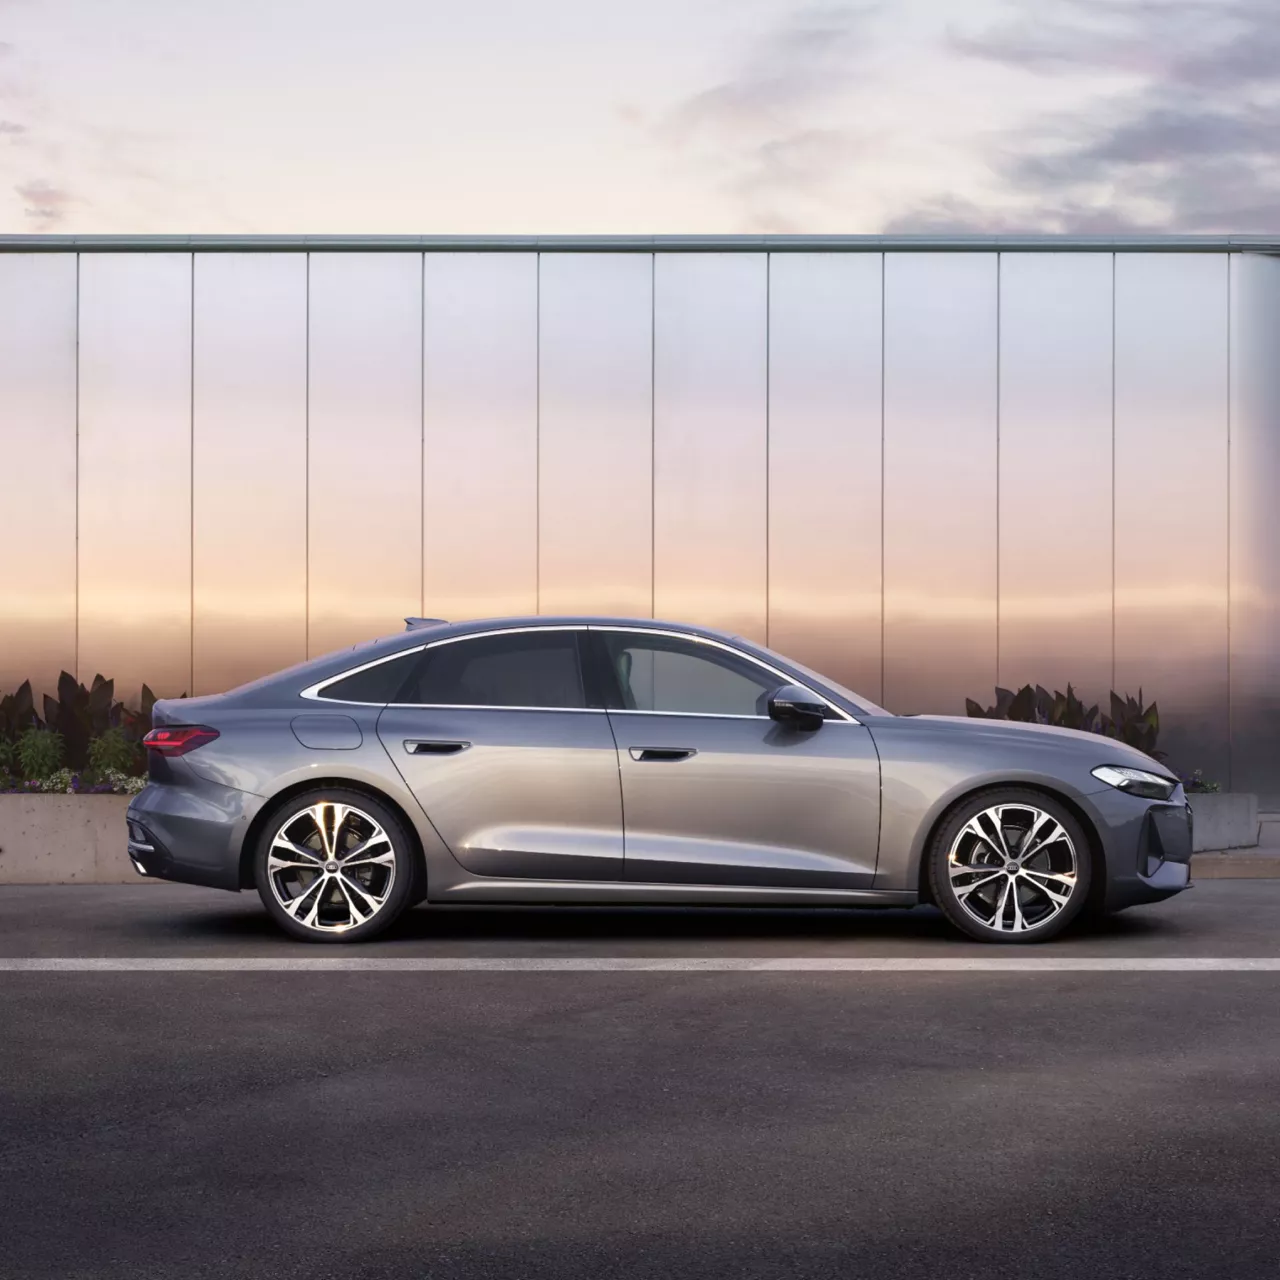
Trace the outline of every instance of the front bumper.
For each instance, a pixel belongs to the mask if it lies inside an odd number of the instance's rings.
[[[1170,803],[1143,801],[1110,787],[1104,792],[1091,793],[1086,799],[1093,809],[1103,841],[1107,867],[1107,883],[1104,904],[1108,910],[1163,900],[1191,886],[1192,815],[1180,791]]]
[[[132,800],[127,810],[128,852],[139,875],[236,891],[240,889],[240,851],[247,828],[262,801],[260,796],[200,780],[196,785],[150,784]]]

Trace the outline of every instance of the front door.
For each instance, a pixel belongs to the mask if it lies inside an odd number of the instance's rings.
[[[873,884],[878,849],[880,790],[878,757],[868,729],[836,714],[819,729],[805,732],[770,720],[766,706],[771,693],[788,680],[731,647],[691,636],[593,626],[597,656],[610,675],[609,712],[618,748],[625,820],[625,880],[636,882],[858,889]]]
[[[389,755],[453,855],[468,870],[481,876],[571,880],[620,880],[623,869],[622,811],[616,749],[605,710],[587,706],[580,654],[581,628],[512,629],[429,644],[400,702],[386,707],[378,720],[378,734]]]

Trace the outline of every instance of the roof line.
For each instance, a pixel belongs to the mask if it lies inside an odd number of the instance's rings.
[[[1009,251],[1260,252],[1280,253],[1280,237],[1238,235],[1090,236],[1027,235],[977,236],[786,235],[452,236],[396,235],[49,235],[0,235],[0,252],[162,252],[166,251],[239,252],[409,251],[414,252],[754,252]]]

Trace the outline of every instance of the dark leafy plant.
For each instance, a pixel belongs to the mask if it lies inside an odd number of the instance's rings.
[[[0,697],[0,741],[13,743],[27,728],[40,727],[41,723],[36,714],[30,681],[28,679],[14,692]]]
[[[28,779],[41,779],[49,777],[57,771],[62,763],[64,752],[64,743],[60,734],[50,729],[33,727],[25,731],[17,740],[17,757],[22,774]]]
[[[88,764],[94,775],[100,776],[110,771],[128,774],[135,772],[138,762],[138,749],[136,743],[132,742],[121,727],[112,727],[90,741],[88,751]]]
[[[966,699],[966,709],[969,717],[999,719],[1052,725],[1092,732],[1101,732],[1097,705],[1086,708],[1069,683],[1065,694],[1059,691],[1051,694],[1042,686],[1032,686],[1028,684],[1015,693],[1007,689],[996,687],[996,705],[985,710],[972,699]]]
[[[1144,706],[1141,687],[1137,699],[1127,695],[1122,699],[1113,691],[1111,695],[1111,715],[1103,718],[1102,732],[1107,736],[1120,740],[1160,761],[1166,754],[1155,749],[1159,728],[1159,719],[1157,703]]]
[[[0,739],[0,778],[12,774],[14,765],[16,761],[16,747],[12,742]]]
[[[1155,702],[1145,707],[1141,688],[1136,699],[1127,695],[1123,699],[1113,691],[1110,696],[1110,715],[1099,715],[1099,706],[1086,707],[1068,683],[1066,694],[1058,691],[1051,695],[1045,688],[1028,684],[1016,692],[996,687],[996,705],[985,709],[972,699],[966,699],[966,710],[969,717],[1010,720],[1051,725],[1096,733],[1122,741],[1160,761],[1165,755],[1156,749],[1159,727],[1158,709]]]
[[[1197,769],[1188,774],[1179,774],[1185,792],[1189,794],[1210,794],[1220,792],[1221,787],[1219,782],[1204,779],[1201,769]]]
[[[121,705],[114,700],[114,682],[96,674],[89,689],[77,682],[74,677],[65,671],[60,674],[57,687],[57,699],[45,694],[43,701],[44,720],[47,727],[61,734],[66,745],[66,762],[73,771],[87,766],[90,740],[119,725]]]

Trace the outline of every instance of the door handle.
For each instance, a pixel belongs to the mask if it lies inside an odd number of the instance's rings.
[[[651,748],[631,747],[629,752],[633,760],[640,762],[673,762],[687,759],[696,754],[696,750],[691,748]]]
[[[405,740],[404,745],[406,751],[413,755],[448,755],[458,753],[468,748],[471,744],[465,741],[423,740]]]

